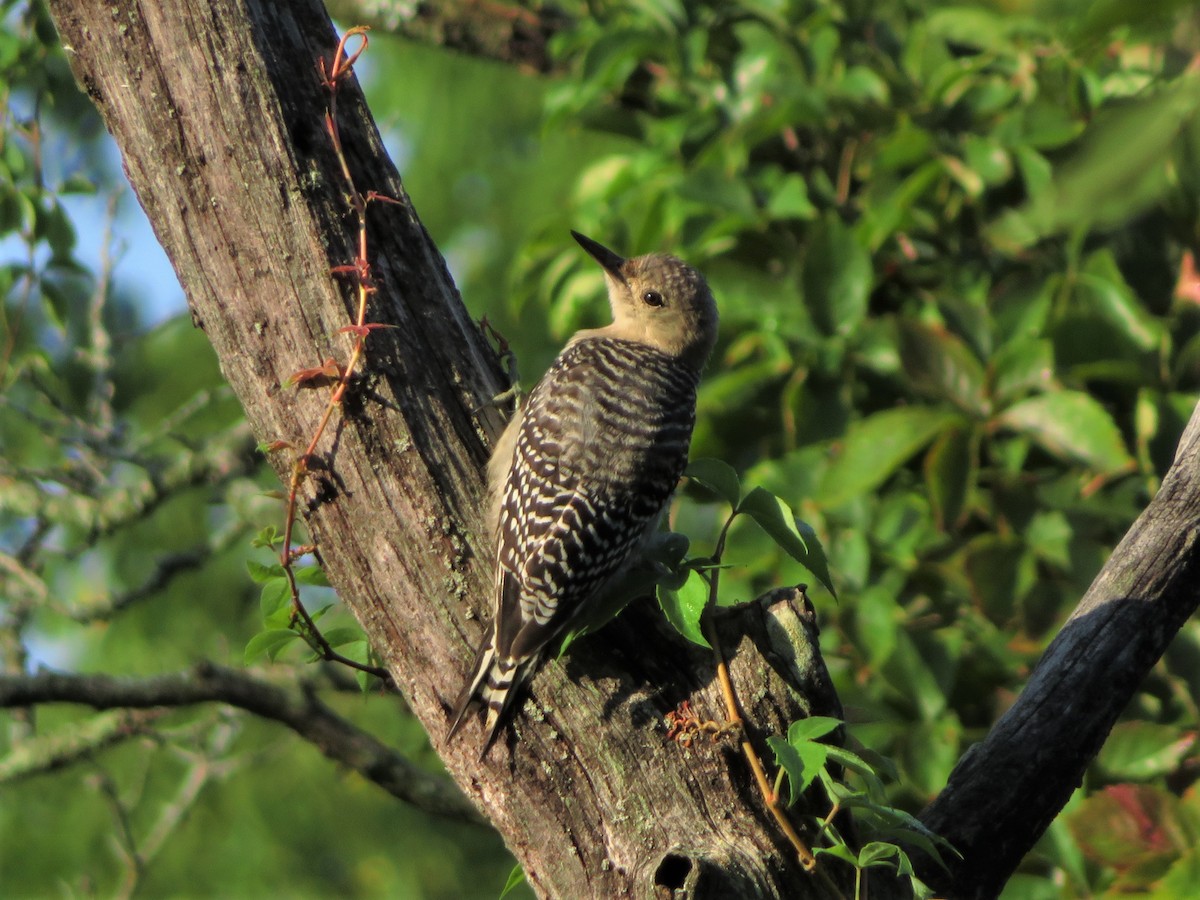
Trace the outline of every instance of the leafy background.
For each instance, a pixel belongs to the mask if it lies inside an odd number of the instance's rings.
[[[377,34],[360,74],[422,218],[447,256],[468,304],[511,340],[528,387],[572,331],[604,319],[600,275],[567,237],[573,227],[629,254],[667,248],[706,271],[722,308],[722,336],[702,389],[693,456],[727,460],[747,485],[778,493],[816,530],[828,554],[839,599],[813,585],[825,652],[857,742],[896,761],[892,801],[915,812],[943,785],[954,763],[1003,711],[1120,536],[1153,494],[1200,392],[1200,122],[1200,14],[1183,2],[986,2],[706,2],[558,3],[571,23],[550,44],[555,73],[545,77]],[[74,86],[41,6],[3,0],[0,82],[6,101],[0,157],[0,292],[3,296],[0,426],[0,653],[6,666],[143,674],[179,669],[204,657],[237,666],[262,620],[246,560],[271,561],[249,541],[280,512],[204,338],[182,314],[176,285],[139,286],[129,197],[106,234],[106,199],[125,190],[96,116]],[[33,738],[67,743],[104,721],[67,707],[4,717],[0,746],[0,878],[10,894],[494,897],[512,865],[494,835],[422,817],[268,725],[221,708],[174,712],[148,736],[71,758],[56,771],[23,776],[19,756]],[[1084,897],[1137,889],[1181,897],[1200,876],[1196,741],[1200,630],[1190,621],[1145,684],[1073,799],[1008,886],[1007,897]],[[743,601],[774,585],[813,579],[750,521],[731,530],[721,601]],[[399,703],[321,686],[330,703],[434,771],[439,763]],[[692,487],[675,502],[673,522],[699,549],[714,541],[728,511]],[[266,670],[279,679],[313,678],[296,649]]]

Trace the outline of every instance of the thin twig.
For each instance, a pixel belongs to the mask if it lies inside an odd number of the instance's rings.
[[[0,708],[17,709],[52,703],[83,704],[98,710],[122,709],[122,715],[138,715],[129,710],[148,710],[147,715],[160,716],[164,710],[213,702],[227,704],[288,727],[329,758],[344,765],[405,802],[434,815],[481,825],[484,821],[471,803],[446,779],[427,772],[323,703],[312,688],[278,684],[242,671],[202,662],[189,671],[146,677],[46,673],[0,674]],[[23,762],[10,755],[0,762],[0,776],[23,777],[53,768],[61,759],[74,760],[79,754],[67,757],[49,745],[38,761],[29,749]],[[135,732],[114,718],[104,732],[107,746]]]

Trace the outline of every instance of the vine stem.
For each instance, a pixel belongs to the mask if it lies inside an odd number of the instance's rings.
[[[709,576],[709,596],[701,622],[702,632],[712,648],[719,683],[725,707],[728,724],[737,728],[741,735],[740,748],[752,771],[759,790],[767,807],[781,831],[794,849],[804,870],[811,874],[815,873],[834,894],[840,894],[839,890],[824,870],[818,867],[816,857],[787,816],[784,806],[780,803],[778,793],[772,786],[761,759],[746,731],[745,722],[726,658],[711,613],[716,608],[719,588],[720,566],[729,530],[738,513],[736,506],[719,534],[712,559],[713,567]]]
[[[357,190],[344,153],[337,121],[337,102],[339,85],[351,74],[354,64],[367,47],[366,27],[350,28],[340,39],[331,64],[327,70],[324,59],[319,64],[322,80],[330,94],[325,116],[325,129],[330,138],[347,190],[347,197],[356,215],[357,233],[357,256],[353,265],[336,267],[334,274],[350,272],[356,276],[358,301],[354,325],[342,330],[354,333],[356,337],[349,360],[344,367],[338,367],[338,378],[319,422],[305,450],[296,458],[290,477],[280,562],[289,584],[294,617],[302,622],[301,633],[323,659],[339,663],[390,682],[390,673],[383,667],[364,664],[338,653],[323,635],[302,603],[293,565],[309,548],[293,548],[292,541],[300,488],[308,476],[310,463],[336,409],[340,407],[363,354],[366,337],[372,327],[365,324],[369,297],[376,290],[372,282],[368,255],[367,208],[371,200],[384,198],[372,192],[365,197]],[[353,38],[361,39],[361,44],[351,53],[347,54],[347,42]]]
[[[787,817],[770,782],[762,762],[746,732],[744,720],[730,674],[728,664],[711,617],[706,615],[702,624],[704,635],[712,647],[720,687],[725,704],[727,721],[738,728],[741,734],[740,748],[752,771],[758,787],[768,808],[779,827],[795,850],[804,869],[809,872],[817,870],[817,861],[808,846]],[[715,570],[711,583],[710,604],[715,601],[717,578]]]

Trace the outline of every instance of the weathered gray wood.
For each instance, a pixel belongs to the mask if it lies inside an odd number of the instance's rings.
[[[933,865],[922,866],[922,875],[950,896],[986,898],[998,895],[1008,877],[1066,803],[1119,716],[1178,630],[1200,605],[1200,410],[1198,406],[1179,444],[1174,463],[1154,498],[1120,543],[1064,627],[1050,645],[1016,704],[1001,718],[984,741],[970,749],[953,772],[946,788],[920,817],[931,828],[951,841],[963,855],[949,876]]]
[[[664,742],[661,715],[687,697],[704,716],[722,715],[709,658],[661,629],[656,616],[635,609],[540,673],[515,727],[520,743],[502,740],[482,764],[476,763],[477,725],[445,747],[445,707],[461,685],[485,616],[491,550],[479,539],[482,469],[499,414],[472,412],[501,387],[492,355],[463,309],[440,256],[413,211],[355,87],[343,93],[341,126],[357,183],[405,201],[373,209],[371,240],[380,287],[369,319],[399,325],[369,338],[366,376],[321,450],[327,466],[305,485],[305,514],[332,582],[366,629],[456,780],[499,827],[540,894],[567,897],[657,896],[658,886],[680,886],[688,896],[819,896],[823,883],[802,875],[755,796],[741,759],[727,745],[698,744],[686,751]],[[352,289],[328,273],[353,258],[353,224],[321,120],[325,100],[315,63],[336,45],[330,23],[316,0],[212,0],[202,4],[184,0],[50,0],[74,70],[119,143],[132,181],[258,437],[304,443],[323,411],[324,393],[280,388],[294,371],[348,355]],[[1022,698],[987,740],[965,758],[924,820],[965,852],[945,890],[951,896],[992,896],[1058,810],[1145,673],[1197,603],[1196,539],[1200,422],[1195,415],[1164,486],[1050,650]],[[753,723],[781,729],[800,709],[749,640],[742,640],[731,662]],[[291,459],[277,452],[271,462],[286,476]],[[924,878],[939,881],[937,868],[923,866]]]
[[[489,438],[501,424],[497,412],[471,412],[501,388],[493,356],[459,301],[442,259],[411,208],[355,84],[347,86],[340,101],[342,133],[357,184],[403,201],[371,209],[371,246],[380,288],[367,319],[399,326],[370,335],[365,378],[320,449],[326,466],[305,484],[304,513],[331,581],[368,633],[455,779],[497,825],[540,894],[565,897],[657,896],[656,880],[682,885],[692,896],[820,896],[821,883],[803,875],[753,792],[745,769],[729,747],[703,744],[686,751],[664,741],[662,715],[685,697],[703,715],[722,716],[710,660],[638,615],[582,642],[538,675],[517,723],[518,744],[502,739],[482,764],[476,761],[480,728],[471,724],[456,744],[445,746],[445,710],[463,682],[486,612],[491,551],[479,538],[483,470]],[[337,41],[317,0],[153,0],[52,0],[51,7],[76,76],[98,107],[121,149],[130,179],[185,288],[195,320],[206,332],[258,438],[305,444],[323,411],[325,393],[281,388],[290,374],[332,357],[345,361],[352,341],[336,330],[352,320],[353,287],[330,276],[330,269],[353,260],[353,222],[321,119],[325,103],[316,60],[330,59]],[[779,680],[752,652],[734,657],[735,676],[754,705],[754,721],[778,728],[799,713]],[[291,456],[278,451],[271,462],[286,479]]]

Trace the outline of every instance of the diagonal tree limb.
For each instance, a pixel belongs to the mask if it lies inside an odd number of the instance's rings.
[[[447,0],[437,3],[364,2],[360,0],[331,0],[326,4],[330,14],[342,22],[353,22],[388,31],[412,40],[440,46],[465,54],[509,64],[527,70],[546,73],[555,69],[548,47],[551,38],[570,24],[571,19],[555,5],[471,0]]]
[[[1200,405],[1192,415],[1161,488],[1115,550],[1068,621],[1046,651],[1017,702],[998,721],[985,740],[969,749],[953,772],[946,787],[921,816],[924,823],[950,841],[963,855],[947,873],[928,859],[919,870],[922,879],[955,898],[993,898],[1070,797],[1119,716],[1182,625],[1200,607]]]
[[[368,733],[332,711],[309,689],[288,689],[236,670],[204,662],[191,671],[148,677],[124,677],[43,672],[27,675],[0,675],[0,707],[18,707],[54,703],[81,704],[97,709],[123,711],[87,749],[95,750],[142,732],[151,724],[143,715],[131,719],[130,710],[150,710],[158,718],[162,709],[214,702],[224,703],[284,725],[318,748],[328,758],[346,766],[400,799],[432,815],[479,824],[484,821],[467,799],[448,782],[418,767]],[[80,755],[45,754],[43,769],[64,764]],[[25,765],[11,776],[36,772],[35,760],[27,760]]]

